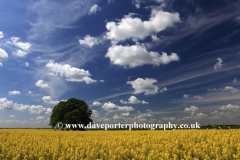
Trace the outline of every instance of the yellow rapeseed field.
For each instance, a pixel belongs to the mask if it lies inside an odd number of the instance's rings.
[[[107,160],[122,159],[126,160],[131,159],[137,160],[172,159],[176,160],[179,159],[220,159],[240,159],[240,130],[236,129],[222,130],[177,130],[155,131],[70,131],[34,129],[0,129],[0,160],[9,159],[17,160],[22,159],[37,159],[42,160],[46,159],[57,160],[65,160],[98,159]]]

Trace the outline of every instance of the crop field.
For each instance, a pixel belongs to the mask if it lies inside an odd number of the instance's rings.
[[[0,159],[9,159],[18,160],[22,159],[39,160],[65,160],[98,159],[107,160],[122,159],[126,160],[131,159],[138,160],[171,159],[175,160],[182,159],[220,159],[240,159],[240,129],[216,130],[217,129],[208,130],[188,130],[144,131],[66,131],[47,129],[0,129]]]

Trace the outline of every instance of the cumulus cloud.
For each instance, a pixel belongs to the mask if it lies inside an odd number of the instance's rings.
[[[128,112],[124,113],[120,114],[123,116],[129,116],[130,113]]]
[[[95,14],[96,14],[96,12],[101,10],[101,6],[100,8],[97,4],[94,4],[89,10],[88,14],[90,15]]]
[[[100,80],[100,82],[104,82],[106,80]]]
[[[48,83],[46,83],[42,80],[38,80],[36,83],[36,86],[42,88],[49,88]]]
[[[0,98],[0,109],[13,110],[28,111],[33,114],[49,114],[53,111],[52,110],[51,108],[44,108],[43,106],[37,105],[38,106],[32,105],[33,106],[25,105],[21,104],[13,103],[13,101],[9,101],[5,98]]]
[[[19,95],[20,93],[20,91],[9,91],[9,95]]]
[[[184,110],[188,112],[189,111],[194,112],[198,110],[198,107],[194,106],[192,106],[189,108],[186,107]]]
[[[163,93],[164,92],[168,90],[166,87],[164,87],[160,89],[159,92]]]
[[[182,96],[186,99],[190,96],[186,94],[185,94]]]
[[[35,119],[38,121],[40,121],[44,119],[44,117],[43,116],[39,116]]]
[[[145,46],[137,44],[138,45],[126,46],[118,45],[114,45],[109,48],[107,53],[104,57],[108,57],[113,64],[122,66],[125,68],[134,68],[140,66],[147,65],[151,65],[158,66],[162,64],[167,64],[173,61],[179,61],[179,58],[177,54],[175,53],[171,53],[171,55],[166,55],[168,54],[164,52],[163,51],[161,56],[159,53],[150,51],[150,52],[147,51]]]
[[[15,116],[13,115],[8,116],[11,118],[15,118]]]
[[[99,41],[97,38],[93,37],[89,36],[91,35],[86,35],[83,40],[79,39],[79,42],[80,44],[91,48],[92,47],[95,45],[96,45],[100,42]]]
[[[56,63],[55,63],[51,60],[47,63],[46,67],[51,71],[55,73],[57,76],[58,74],[62,77],[66,77],[66,80],[69,81],[76,82],[80,82],[84,81],[88,84],[96,82],[97,81],[90,78],[88,77],[92,75],[88,72],[90,71],[85,71],[84,69],[74,68],[76,67],[71,67],[71,66],[67,64],[63,65]]]
[[[8,57],[8,55],[6,51],[0,48],[0,61],[3,61],[7,59]]]
[[[229,91],[233,93],[238,92],[238,89],[237,89],[232,86],[226,86],[221,90],[225,91]]]
[[[33,105],[31,106],[30,106],[28,111],[32,114],[49,114],[53,111],[52,110],[51,108],[44,108],[44,107],[40,105],[35,105],[37,106]]]
[[[29,91],[28,94],[32,94],[32,91]]]
[[[219,61],[215,63],[214,68],[216,71],[217,71],[221,70],[224,64],[223,60],[221,58],[217,58],[217,61]]]
[[[138,100],[137,97],[133,96],[132,96],[127,100],[129,101],[125,101],[121,100],[119,101],[123,104],[149,104],[149,103],[143,100],[143,101]]]
[[[131,84],[133,89],[135,89],[134,94],[139,94],[143,92],[145,93],[145,95],[155,94],[159,92],[158,91],[159,87],[155,86],[154,83],[159,82],[156,79],[150,78],[151,79],[147,78],[145,80],[141,78],[137,78],[136,80],[132,81],[128,81],[127,84]]]
[[[0,67],[4,66],[3,65],[0,61]]]
[[[187,108],[183,109],[187,112],[191,112],[192,117],[198,109],[199,108],[195,106],[191,106],[190,108],[185,107]]]
[[[206,117],[207,117],[207,115],[202,113],[198,113],[195,117],[196,119],[200,119]]]
[[[95,106],[101,106],[103,104],[99,102],[93,102],[92,105]]]
[[[30,47],[31,47],[31,43],[27,42],[26,43],[20,42],[19,43],[20,39],[19,37],[12,37],[11,39],[14,45],[19,48],[25,51],[29,51]]]
[[[157,42],[155,41],[159,41],[159,39],[156,35],[152,35],[152,37],[151,35],[152,41]]]
[[[23,51],[20,49],[19,49],[14,52],[13,53],[14,56],[23,57],[28,54],[27,52]]]
[[[237,83],[237,79],[235,78],[234,77],[233,83]]]
[[[220,107],[219,109],[224,110],[230,110],[239,109],[239,106],[235,105],[228,104],[228,105]]]
[[[59,103],[59,101],[53,101],[50,96],[45,96],[41,99],[46,103],[53,104],[55,105]]]
[[[29,63],[27,62],[25,62],[25,66],[28,67],[29,65]]]
[[[102,108],[106,111],[111,112],[117,112],[115,111],[125,112],[134,111],[134,108],[133,107],[125,106],[122,107],[117,105],[110,102],[106,103],[100,108]]]
[[[113,119],[120,119],[123,118],[115,114],[113,117]]]
[[[5,98],[0,98],[0,109],[5,109],[10,110],[14,108],[13,102],[11,101],[9,101]]]
[[[93,110],[92,111],[92,115],[90,116],[95,117],[100,117],[99,113],[97,112],[99,111]]]
[[[141,39],[142,40],[146,37],[157,33],[161,31],[166,29],[168,27],[173,27],[175,23],[180,22],[179,14],[177,13],[171,13],[162,11],[158,11],[153,9],[149,21],[143,21],[139,18],[134,18],[133,15],[135,14],[130,14],[121,19],[121,21],[117,23],[115,22],[109,22],[105,25],[108,31],[106,35],[108,39],[118,41],[123,41],[131,38],[135,40]]]
[[[0,39],[5,37],[4,36],[4,35],[2,31],[0,31]]]
[[[139,9],[140,8],[141,0],[133,0],[132,3],[135,7]]]

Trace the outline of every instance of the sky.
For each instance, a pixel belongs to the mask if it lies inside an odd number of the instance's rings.
[[[147,123],[162,124],[170,122],[180,124],[193,124],[197,122],[201,125],[214,124],[240,124],[240,21],[240,0],[185,0],[181,1],[173,0],[47,0],[31,0],[19,1],[9,0],[0,2],[0,128],[49,128],[49,121],[52,110],[59,102],[74,98],[84,100],[92,111],[91,117],[94,123],[105,124],[125,123],[129,124],[135,122],[139,124]]]

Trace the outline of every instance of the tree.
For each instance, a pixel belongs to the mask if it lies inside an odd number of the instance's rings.
[[[84,124],[84,126],[85,126],[91,122],[91,123],[93,122],[91,118],[90,119],[92,112],[93,111],[89,110],[89,107],[85,101],[79,99],[73,98],[71,98],[66,101],[62,101],[60,102],[53,108],[52,113],[50,117],[50,124],[48,124],[52,126],[52,128],[55,127],[58,122],[62,122],[63,124],[64,127],[65,125],[66,124]]]

